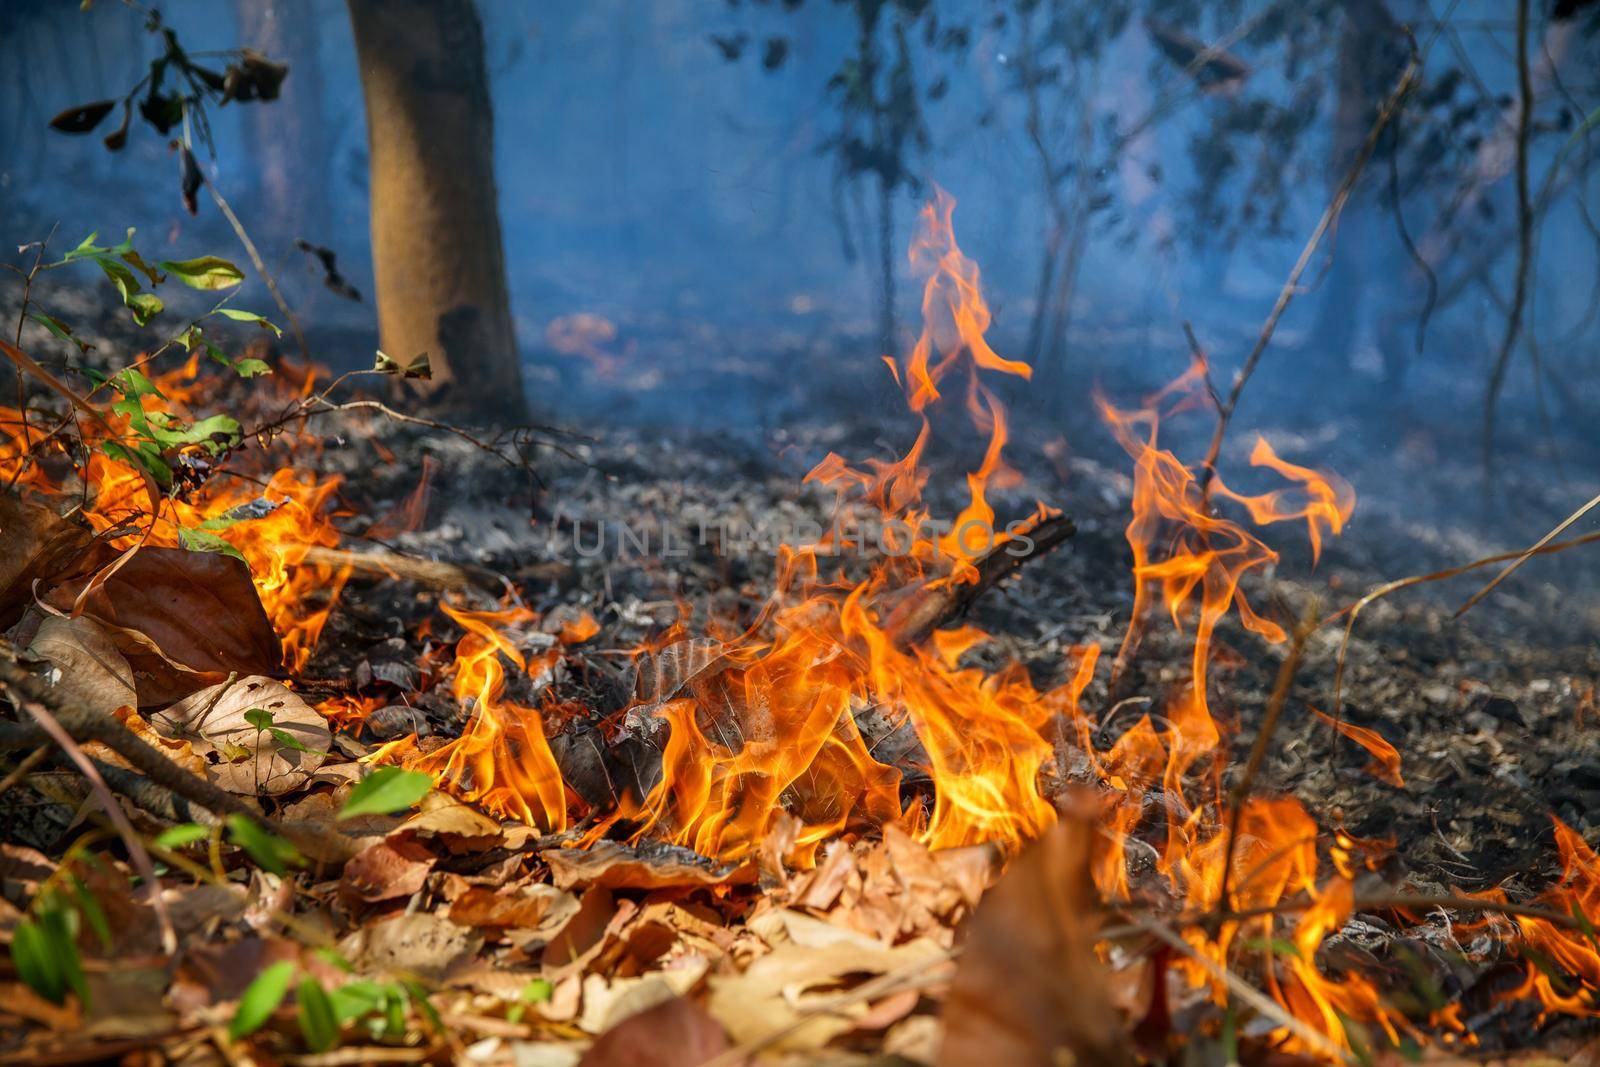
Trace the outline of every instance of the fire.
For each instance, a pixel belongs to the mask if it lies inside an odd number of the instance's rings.
[[[441,610],[466,631],[456,646],[451,686],[454,697],[472,712],[460,736],[432,753],[416,754],[408,747],[385,754],[452,785],[466,799],[495,814],[510,817],[554,831],[565,829],[567,816],[565,788],[545,735],[540,710],[504,698],[507,661],[518,670],[552,669],[560,652],[546,652],[541,660],[530,662],[507,635],[508,629],[538,621],[536,615],[521,605],[484,613],[441,605]]]
[[[193,496],[165,495],[153,505],[147,483],[137,470],[98,451],[91,453],[83,474],[87,499],[84,517],[112,548],[123,550],[138,544],[173,547],[219,538],[246,559],[262,602],[283,643],[286,667],[293,672],[303,670],[340,595],[348,570],[306,561],[313,548],[337,546],[340,536],[332,521],[332,504],[340,479],[324,478],[286,466],[269,473],[259,468],[265,457],[258,451],[244,450],[229,459],[228,474],[213,475]],[[44,464],[28,454],[28,441],[40,441],[52,426],[32,414],[26,431],[18,411],[0,407],[0,476],[40,492],[60,492],[68,488],[52,477]],[[205,388],[197,353],[181,366],[154,377],[153,383],[174,415],[186,418]],[[126,432],[128,417],[106,410],[105,417],[112,428]],[[84,427],[90,446],[102,439],[91,422]],[[149,410],[159,399],[148,395],[140,401]]]
[[[1328,974],[1317,953],[1356,913],[1355,876],[1384,855],[1387,845],[1326,829],[1293,797],[1250,797],[1235,805],[1223,785],[1229,744],[1210,702],[1218,630],[1230,619],[1269,644],[1286,641],[1285,626],[1252,607],[1252,584],[1280,560],[1260,531],[1284,523],[1303,525],[1313,561],[1350,522],[1356,496],[1336,475],[1285,459],[1259,436],[1248,463],[1280,484],[1251,495],[1179,458],[1160,438],[1164,421],[1206,408],[1206,367],[1199,362],[1136,409],[1096,397],[1098,412],[1133,463],[1132,513],[1125,532],[1133,559],[1133,614],[1109,675],[1126,678],[1148,628],[1162,615],[1189,642],[1187,673],[1159,707],[1136,718],[1097,720],[1081,705],[1102,664],[1098,645],[1070,650],[1062,685],[1040,690],[1020,663],[991,672],[963,664],[990,636],[972,625],[935,632],[927,644],[904,640],[890,622],[907,598],[976,581],[981,557],[1028,533],[1028,526],[1000,529],[991,493],[1020,483],[1003,456],[1012,432],[996,381],[1031,378],[1032,368],[993,351],[978,267],[954,240],[954,201],[942,192],[924,209],[910,264],[925,276],[922,331],[904,360],[887,359],[918,432],[901,457],[855,464],[829,453],[806,477],[836,493],[836,519],[873,514],[882,551],[865,571],[835,558],[872,540],[839,524],[813,544],[780,548],[775,587],[764,608],[743,632],[718,636],[718,669],[623,710],[609,729],[654,730],[663,754],[659,781],[595,817],[585,834],[667,840],[727,861],[746,859],[797,818],[788,862],[808,866],[822,841],[897,823],[933,849],[991,843],[1010,853],[1042,834],[1056,818],[1050,787],[1070,781],[1098,788],[1101,838],[1093,874],[1107,902],[1168,907],[1192,917],[1175,973],[1221,1005],[1233,994],[1221,975],[1247,961],[1289,1024],[1268,1035],[1284,1051],[1319,1055],[1361,1048],[1367,1026],[1394,1042],[1425,1036],[1365,974]],[[85,468],[86,518],[115,547],[184,544],[199,532],[220,539],[244,557],[293,671],[303,671],[348,575],[317,561],[315,549],[338,545],[333,516],[339,483],[293,469],[249,471],[253,453],[191,494],[151,500],[148,482],[132,467],[96,453]],[[558,643],[531,631],[539,616],[518,602],[488,611],[441,605],[462,636],[424,671],[445,678],[468,719],[459,737],[430,750],[408,737],[367,757],[420,769],[486,811],[559,833],[576,815],[549,741],[565,709],[516,701],[513,670],[541,681],[561,663],[562,645],[587,641],[600,627],[588,614],[561,623]],[[1554,917],[1523,913],[1502,924],[1543,960],[1509,996],[1537,998],[1549,1013],[1599,1015],[1600,946],[1587,924],[1555,921],[1600,909],[1600,859],[1573,830],[1554,823],[1565,876],[1539,900]],[[983,450],[951,515],[927,499],[930,451],[946,446],[944,407],[956,400]],[[44,429],[0,407],[0,476],[40,493],[73,489],[28,452]],[[1402,788],[1400,755],[1379,734],[1311,710],[1373,756],[1373,774]],[[615,339],[614,326],[577,316],[552,339],[589,356]],[[193,362],[155,382],[180,416],[200,388]],[[430,472],[425,466],[415,493],[378,531],[414,528],[425,516]],[[356,721],[373,708],[370,699],[328,702],[329,715]],[[655,655],[688,635],[682,623],[636,655]],[[1427,1020],[1433,1030],[1464,1031],[1448,1009]],[[1129,856],[1154,849],[1153,874],[1136,874]],[[902,757],[878,759],[878,748],[891,739]],[[1124,722],[1107,750],[1095,737]],[[1479,898],[1506,904],[1498,889]],[[1052,515],[1041,502],[1031,522]]]

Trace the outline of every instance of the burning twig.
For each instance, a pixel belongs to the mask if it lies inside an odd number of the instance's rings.
[[[1237,997],[1259,1013],[1292,1032],[1309,1046],[1333,1060],[1344,1063],[1350,1062],[1350,1056],[1326,1036],[1287,1012],[1270,997],[1262,993],[1228,969],[1200,953],[1169,926],[1159,922],[1150,922],[1147,930],[1175,950],[1189,958],[1215,979],[1221,982]]]
[[[1270,745],[1309,637],[1317,627],[1315,604],[1309,605],[1304,617],[1294,630],[1286,656],[1279,670],[1267,707],[1266,712],[1242,775],[1231,791],[1229,798],[1229,820],[1217,906],[1219,910],[1229,908],[1230,880],[1242,813]]]
[[[371,576],[409,581],[440,590],[478,588],[498,595],[505,592],[507,581],[505,577],[487,568],[425,559],[393,552],[365,552],[311,545],[300,562],[305,565],[344,568]]]
[[[1069,517],[1058,515],[1044,520],[1025,531],[1034,543],[1033,551],[1022,555],[1012,555],[1005,544],[997,545],[974,563],[978,575],[974,581],[956,584],[947,582],[931,583],[910,596],[890,613],[885,628],[896,646],[905,649],[920,643],[942,624],[966,611],[982,593],[1016,571],[1026,562],[1049,552],[1076,534],[1076,526]]]

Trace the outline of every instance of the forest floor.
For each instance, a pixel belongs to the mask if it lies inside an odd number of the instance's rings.
[[[364,850],[342,870],[320,861],[279,877],[218,843],[190,850],[192,877],[169,862],[165,895],[182,951],[163,959],[147,892],[104,903],[111,943],[81,935],[91,997],[53,1005],[6,977],[0,1061],[66,1063],[146,1054],[145,1062],[506,1062],[520,1065],[737,1062],[757,1053],[807,1062],[938,1062],[957,931],[997,869],[984,849],[932,854],[902,833],[865,834],[820,853],[818,867],[784,866],[779,844],[730,865],[680,849],[603,839],[586,853],[567,849],[594,818],[556,835],[433,796],[418,815],[374,814],[336,824]],[[905,415],[871,415],[813,367],[816,383],[752,429],[608,425],[538,456],[536,481],[459,437],[356,412],[319,419],[320,448],[297,453],[294,466],[342,478],[332,508],[346,548],[465,565],[469,580],[418,582],[358,571],[343,588],[313,654],[291,683],[302,696],[364,709],[330,736],[319,767],[261,803],[279,824],[331,823],[365,757],[413,733],[423,754],[460,735],[473,709],[450,689],[447,665],[465,632],[438,604],[485,613],[504,610],[508,590],[528,612],[499,631],[531,666],[506,678],[507,699],[576,709],[546,731],[569,788],[596,814],[653,777],[616,744],[615,725],[661,689],[662,660],[637,657],[682,617],[747,625],[771,594],[776,573],[771,539],[726,534],[829,524],[836,495],[801,478],[825,453],[893,459],[909,442]],[[1325,831],[1390,842],[1385,860],[1359,875],[1357,893],[1452,894],[1497,888],[1528,901],[1561,876],[1550,814],[1600,844],[1600,606],[1596,569],[1581,550],[1535,561],[1460,620],[1452,613],[1493,570],[1401,591],[1366,608],[1349,638],[1339,713],[1399,752],[1402,787],[1309,708],[1332,712],[1342,627],[1323,627],[1310,638],[1255,793],[1297,796]],[[1529,446],[1503,469],[1497,519],[1483,520],[1477,452],[1422,426],[1354,450],[1355,521],[1313,564],[1303,529],[1285,524],[1266,536],[1283,558],[1245,582],[1256,609],[1291,616],[1313,600],[1327,613],[1390,581],[1522,547],[1580,503]],[[1077,535],[982,595],[966,619],[990,635],[960,662],[992,673],[1015,661],[1039,691],[1063,684],[1087,645],[1114,659],[1131,616],[1130,461],[1099,428],[1087,395],[1062,434],[1036,434],[1020,411],[1009,456],[1022,479],[991,498],[1000,516],[1025,514],[1041,498],[1071,515]],[[1386,986],[1424,985],[1457,1007],[1450,1047],[1487,1054],[1533,1048],[1575,1063],[1594,1029],[1515,997],[1516,950],[1476,916],[1436,908],[1402,925],[1387,909],[1357,910],[1317,953],[1324,968],[1365,973]],[[43,885],[60,882],[64,853],[94,819],[75,771],[47,765],[0,789],[0,928],[13,932]],[[1148,713],[1156,723],[1186,673],[1193,637],[1158,619],[1113,692],[1101,669],[1081,696],[1101,757]],[[1210,701],[1233,753],[1224,785],[1235,784],[1263,720],[1287,646],[1264,642],[1229,618],[1217,632]],[[1161,1035],[1141,1034],[1141,1055],[1188,1045],[1195,1062],[1224,1062],[1216,1004],[1196,993],[1175,997]],[[1312,466],[1371,427],[1337,415],[1267,431],[1282,456]],[[270,963],[298,967],[297,1008],[270,1013],[249,1036],[228,1034],[252,980]],[[958,449],[930,460],[930,502],[953,511],[971,455]],[[915,739],[889,726],[877,758],[901,764],[904,796],[926,795]],[[1238,1034],[1246,1062],[1285,1062],[1281,1021],[1265,1014]],[[1111,985],[1119,1012],[1148,1024],[1152,999],[1130,967]],[[1153,883],[1157,818],[1128,847],[1131,880]],[[686,687],[715,655],[685,640],[667,671]],[[116,884],[129,858],[101,831],[113,869],[83,878],[96,891]],[[1098,786],[1087,762],[1054,768],[1054,789]],[[306,979],[332,989],[333,1040],[326,1034]],[[1241,431],[1222,455],[1225,474],[1244,470],[1250,435]],[[154,837],[173,822],[129,806],[139,831]],[[659,403],[660,379],[640,376],[641,406]]]

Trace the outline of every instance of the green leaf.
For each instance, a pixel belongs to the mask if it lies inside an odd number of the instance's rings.
[[[160,284],[165,278],[157,269],[146,262],[139,253],[130,246],[125,250],[120,249],[116,250],[122,260],[145,275],[149,282],[153,286]],[[129,230],[130,242],[133,231]]]
[[[320,947],[313,950],[314,954],[320,959],[332,966],[347,973],[354,973],[354,966],[348,959],[332,948]]]
[[[245,277],[238,267],[227,261],[215,256],[205,256],[185,261],[162,261],[158,265],[180,281],[193,288],[204,290],[218,290],[232,287],[241,283]]]
[[[271,1017],[286,995],[297,968],[293,961],[280,961],[269,966],[260,972],[241,997],[229,1027],[230,1039],[238,1040],[260,1029]]]
[[[218,535],[205,530],[179,527],[180,546],[187,550],[194,551],[213,552],[234,557],[248,563],[240,551],[228,541]]]
[[[519,994],[518,1002],[511,1007],[507,1013],[508,1021],[515,1023],[520,1021],[527,1006],[548,1001],[553,993],[553,985],[546,979],[532,979],[522,989]]]
[[[114,941],[109,923],[102,907],[83,881],[74,874],[70,879],[75,903],[78,911],[94,932],[103,949],[108,955],[114,949]]]
[[[219,308],[218,313],[227,318],[237,321],[254,322],[275,335],[281,337],[282,333],[281,329],[264,317],[259,314],[239,309],[227,308]]]
[[[40,924],[31,919],[24,919],[13,929],[10,950],[11,961],[18,975],[27,986],[46,1000],[59,1004],[65,1000],[67,982],[50,945],[50,939]]]
[[[243,717],[248,724],[253,726],[259,731],[269,730],[273,725],[276,719],[272,712],[266,709],[258,708],[246,709]]]
[[[90,994],[76,942],[77,927],[76,915],[57,900],[52,900],[51,905],[38,916],[40,928],[45,936],[45,948],[66,982],[84,1006],[89,1003]]]
[[[171,850],[182,848],[207,838],[211,831],[209,827],[195,823],[183,823],[164,830],[154,838],[155,844],[161,848]]]
[[[403,983],[403,988],[415,1005],[422,1013],[437,1033],[444,1034],[446,1029],[440,1015],[432,1004],[426,991],[420,985],[413,981]]]
[[[370,980],[358,979],[327,991],[337,1020],[341,1024],[354,1021],[372,1012],[382,1010],[393,991],[392,987]]]
[[[113,379],[126,397],[136,398],[149,395],[164,399],[165,397],[149,378],[137,369],[129,367],[118,373]]]
[[[61,339],[66,340],[76,345],[81,352],[87,352],[96,346],[79,339],[73,335],[70,328],[53,317],[42,312],[30,313],[29,317],[47,328],[52,334]]]
[[[282,728],[270,727],[268,731],[275,741],[283,747],[297,751],[324,757],[329,757],[331,753],[319,750],[312,750],[292,734]]]
[[[293,846],[281,838],[263,829],[248,817],[235,814],[227,817],[226,821],[230,840],[239,846],[262,868],[281,877],[287,874],[287,868],[290,863],[298,863],[300,858]]]
[[[423,352],[406,365],[402,365],[381,350],[376,350],[373,370],[380,373],[399,376],[412,379],[431,380],[431,361],[428,352]]]
[[[242,378],[250,378],[273,374],[272,368],[259,358],[240,358],[232,365],[232,369]]]
[[[140,441],[131,449],[115,442],[105,441],[99,447],[108,457],[138,469],[144,469],[163,489],[172,485],[172,473],[170,468],[161,457],[159,448],[151,441]]]
[[[315,978],[304,977],[297,988],[297,1016],[300,1028],[312,1052],[323,1052],[332,1048],[339,1042],[340,1024],[327,992]]]
[[[433,781],[430,775],[393,766],[385,766],[378,768],[354,787],[339,814],[338,819],[345,819],[365,814],[387,814],[409,808],[419,802],[432,789]]]
[[[93,244],[98,236],[98,231],[94,231],[81,241],[78,246],[66,253],[61,262],[64,263],[106,252],[108,249]]]
[[[135,293],[125,299],[126,304],[132,313],[132,317],[137,325],[142,326],[147,325],[150,320],[164,309],[164,303],[160,298],[150,293]]]

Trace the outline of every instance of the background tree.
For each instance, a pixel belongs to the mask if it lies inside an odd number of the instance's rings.
[[[493,123],[481,22],[471,0],[348,0],[366,105],[370,157],[371,233],[381,345],[402,366],[426,352],[432,361],[431,400],[458,413],[517,420],[525,411],[517,347],[509,305],[493,160]]]

